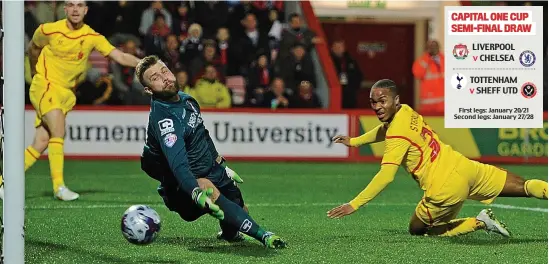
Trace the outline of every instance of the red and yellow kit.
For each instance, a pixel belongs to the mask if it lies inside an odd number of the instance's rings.
[[[418,183],[425,195],[416,208],[416,214],[426,224],[433,225],[454,219],[466,199],[472,199],[490,203],[499,195],[506,181],[506,172],[494,166],[472,161],[442,142],[436,133],[424,120],[424,118],[407,105],[402,105],[389,124],[383,124],[368,132],[370,136],[365,135],[351,140],[351,145],[359,146],[374,138],[373,134],[377,134],[377,130],[385,128],[385,150],[380,171],[366,188],[350,204],[356,209],[369,201],[382,191],[385,186],[393,180],[399,166],[403,166]]]
[[[80,29],[72,30],[68,28],[66,19],[55,22],[42,24],[35,32],[33,36],[32,41],[35,45],[42,48],[42,50],[36,65],[36,73],[33,78],[30,89],[30,100],[37,113],[35,125],[39,127],[43,115],[54,109],[61,109],[65,114],[71,110],[77,101],[73,90],[77,85],[78,80],[84,75],[87,69],[88,58],[93,49],[98,50],[102,55],[107,56],[115,49],[107,40],[104,36],[96,32],[85,23]]]

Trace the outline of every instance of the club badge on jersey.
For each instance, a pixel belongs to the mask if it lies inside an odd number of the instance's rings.
[[[177,136],[171,132],[164,137],[164,144],[169,148],[173,147],[175,144],[177,140]]]

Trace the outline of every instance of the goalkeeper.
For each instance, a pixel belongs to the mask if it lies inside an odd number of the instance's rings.
[[[241,178],[235,173],[224,165],[224,160],[219,155],[203,123],[197,101],[189,95],[179,91],[175,77],[162,61],[155,56],[148,56],[141,60],[136,69],[136,73],[146,92],[152,96],[146,142],[141,159],[141,167],[149,176],[159,181],[160,185],[158,191],[169,209],[178,213],[185,221],[192,222],[207,213],[219,219],[222,231],[218,234],[218,238],[233,242],[242,241],[243,237],[240,231],[262,242],[266,247],[273,248],[285,247],[285,242],[278,236],[261,228],[248,214],[240,191],[235,182],[242,182]]]

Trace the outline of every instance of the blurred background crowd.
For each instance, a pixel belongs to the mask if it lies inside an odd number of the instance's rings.
[[[265,108],[318,108],[327,107],[326,96],[319,96],[318,81],[326,78],[325,73],[313,59],[316,44],[325,43],[329,50],[341,90],[341,104],[343,108],[365,108],[369,105],[357,103],[357,97],[364,95],[375,76],[368,76],[368,72],[364,72],[363,61],[356,57],[356,51],[361,49],[360,43],[351,48],[344,38],[330,34],[330,29],[325,27],[328,40],[321,37],[307,26],[302,14],[286,11],[292,2],[276,1],[232,1],[88,1],[89,10],[85,22],[119,48],[137,56],[158,55],[175,74],[182,90],[194,96],[204,108],[256,107]],[[82,76],[80,84],[76,91],[79,104],[98,105],[149,105],[149,97],[143,94],[143,88],[134,77],[134,69],[122,66],[94,52],[90,57],[88,73]],[[425,43],[425,53],[409,63],[394,61],[390,63],[404,65],[411,77],[419,83],[419,99],[424,111],[443,111],[444,87],[443,49],[436,40],[431,39]],[[55,21],[64,18],[63,2],[47,1],[25,1],[25,46],[40,24]],[[533,2],[513,1],[492,1],[491,5],[531,5]],[[28,91],[31,81],[28,58],[26,58],[25,77],[28,103]],[[373,47],[369,44],[368,53],[383,46]],[[547,25],[547,11],[545,6],[544,24]],[[543,88],[547,91],[547,80]],[[545,68],[545,81],[548,73]],[[404,86],[413,86],[409,82]],[[426,64],[430,67],[421,67]]]

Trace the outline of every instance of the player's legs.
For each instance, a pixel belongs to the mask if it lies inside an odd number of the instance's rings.
[[[45,150],[47,146],[49,138],[49,134],[45,128],[41,126],[36,128],[34,140],[32,144],[27,147],[25,151],[24,158],[25,171],[33,165],[37,161],[40,156]],[[0,175],[0,199],[3,199],[3,175]]]
[[[246,206],[245,206],[243,197],[241,192],[239,188],[233,184],[229,184],[225,186],[220,188],[219,187],[220,192],[228,199],[244,209],[245,213],[249,213]],[[218,239],[222,239],[226,240],[230,242],[236,242],[243,241],[244,237],[239,233],[239,229],[223,221],[219,222],[222,231],[218,233]]]
[[[454,236],[466,234],[477,230],[486,228],[486,223],[476,218],[468,217],[470,218],[455,219],[462,207],[464,202],[468,197],[470,193],[469,178],[464,173],[464,166],[467,165],[467,160],[463,160],[465,163],[458,161],[454,169],[449,172],[450,174],[445,181],[437,182],[433,182],[432,186],[426,192],[422,200],[418,204],[410,222],[409,229],[410,234],[415,235],[446,236]]]
[[[263,230],[248,214],[242,207],[226,198],[209,179],[203,178],[197,179],[197,180],[201,189],[214,188],[214,193],[211,198],[214,203],[215,203],[224,211],[225,217],[222,221],[224,224],[229,225],[243,233],[258,240],[268,247],[273,248],[285,247],[285,242],[279,237],[270,232]]]
[[[40,94],[39,100],[32,101],[33,105],[37,111],[39,118],[40,125],[47,129],[50,137],[48,143],[48,155],[50,166],[50,170],[55,197],[61,200],[68,201],[77,199],[79,195],[73,192],[66,187],[64,181],[64,148],[65,124],[66,115],[74,107],[76,100],[74,93],[70,89],[66,89],[62,87],[58,87],[51,83],[47,83],[45,91],[40,92],[40,89],[31,88],[31,93]],[[33,78],[33,84],[36,82]]]
[[[247,214],[248,210],[244,203],[241,191],[236,185],[233,180],[228,175],[226,167],[220,164],[214,166],[209,174],[206,178],[212,182],[227,199],[237,204],[244,209]],[[231,242],[236,242],[244,240],[244,238],[239,232],[239,228],[231,225],[223,221],[220,221],[221,232],[218,233],[217,237]]]
[[[423,199],[418,205],[415,212],[412,216],[409,227],[409,231],[411,235],[447,236],[454,236],[466,234],[481,229],[485,227],[484,223],[474,218],[469,218],[453,219],[457,216],[463,205],[463,202],[449,206],[439,206]]]
[[[548,183],[545,181],[535,179],[529,180],[525,180],[521,177],[511,172],[507,171],[507,175],[504,187],[498,197],[533,197],[541,199],[548,199],[547,193]]]

